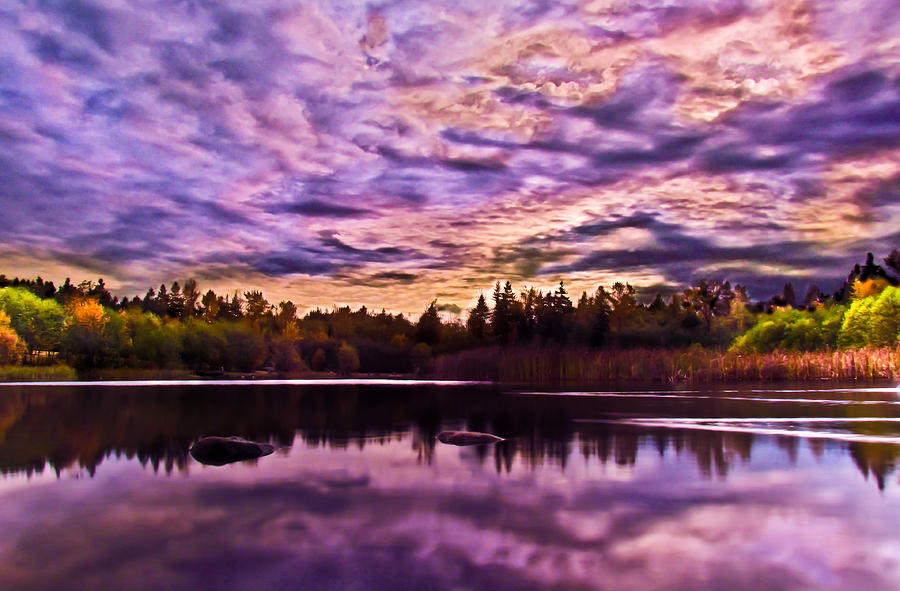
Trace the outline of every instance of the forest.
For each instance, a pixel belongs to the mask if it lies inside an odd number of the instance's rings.
[[[260,291],[203,292],[194,279],[148,289],[143,297],[120,298],[110,293],[102,279],[74,284],[68,279],[59,287],[42,279],[0,278],[0,380],[157,374],[214,376],[235,373],[243,375],[408,374],[534,382],[634,379],[675,380],[896,377],[900,363],[900,250],[893,250],[879,265],[872,254],[852,269],[841,287],[831,294],[811,285],[800,299],[791,283],[767,300],[750,301],[745,287],[708,279],[666,296],[620,283],[572,298],[563,283],[546,292],[530,287],[517,291],[509,281],[496,283],[489,299],[479,295],[476,305],[456,321],[442,318],[437,300],[428,304],[418,318],[346,307],[309,311],[302,317],[293,301],[270,303]]]

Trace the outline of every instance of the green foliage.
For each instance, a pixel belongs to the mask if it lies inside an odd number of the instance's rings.
[[[254,371],[268,362],[279,371],[386,372],[430,371],[441,357],[482,346],[546,349],[564,346],[571,349],[603,347],[612,350],[684,349],[673,369],[674,373],[694,371],[697,346],[720,352],[729,345],[736,360],[746,353],[829,351],[838,348],[895,348],[900,334],[900,291],[894,286],[898,280],[876,264],[870,255],[865,266],[856,266],[837,295],[830,299],[813,285],[799,310],[793,308],[797,300],[792,284],[768,301],[749,305],[745,288],[718,281],[704,281],[667,296],[659,293],[652,299],[625,282],[584,294],[573,304],[562,280],[555,290],[524,289],[517,295],[510,281],[495,283],[492,308],[482,295],[465,321],[443,322],[438,312],[447,308],[432,301],[415,323],[404,316],[345,307],[309,311],[301,318],[296,305],[286,300],[273,307],[258,290],[242,290],[223,296],[209,290],[203,293],[195,281],[164,283],[141,298],[117,300],[101,280],[73,284],[68,280],[58,289],[41,279],[8,281],[0,275],[0,308],[9,314],[10,324],[3,333],[6,360],[20,361],[23,341],[26,347],[25,364],[47,362],[59,357],[81,369],[112,371]],[[542,368],[551,361],[534,359],[532,369]],[[559,367],[561,375],[575,369]]]
[[[217,370],[224,367],[223,355],[226,343],[219,326],[192,319],[184,323],[181,332],[180,352],[182,360],[187,367],[198,370]]]
[[[170,368],[178,365],[183,342],[182,325],[176,321],[166,321],[150,313],[126,314],[126,322],[131,339],[131,353],[137,366],[144,367]]]
[[[870,332],[867,344],[872,347],[888,347],[897,345],[900,340],[900,289],[893,287],[887,287],[879,295],[872,306],[869,327]]]
[[[781,309],[770,315],[761,315],[758,323],[745,333],[737,338],[731,348],[734,351],[763,353],[777,350],[794,351],[813,351],[834,348],[838,343],[838,336],[846,310],[844,306],[821,307],[812,312],[789,309]]]
[[[245,372],[254,371],[261,368],[267,357],[268,351],[265,341],[262,336],[249,325],[240,322],[222,324],[221,333],[225,344],[223,352],[223,361],[227,369],[235,369]]]
[[[886,347],[897,345],[900,334],[900,289],[892,286],[886,286],[879,290],[876,295],[854,300],[844,320],[838,342],[839,346],[843,348]]]
[[[0,293],[0,309],[4,310],[10,318],[10,324],[15,331],[25,342],[30,351],[44,350],[45,351],[58,350],[60,343],[66,316],[64,309],[53,299],[42,299],[28,290],[21,288],[1,288]]]
[[[860,348],[866,346],[868,338],[869,326],[871,319],[871,309],[875,299],[871,297],[854,300],[845,316],[838,340],[838,345],[842,348]]]

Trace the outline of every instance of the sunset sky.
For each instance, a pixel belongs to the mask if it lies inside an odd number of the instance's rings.
[[[565,277],[573,294],[621,279],[643,286],[680,287],[701,276],[744,283],[757,298],[770,295],[790,279],[801,293],[813,281],[831,290],[869,250],[879,257],[900,246],[900,26],[896,0],[814,2],[720,1],[382,1],[75,0],[7,2],[0,5],[0,274],[78,280],[103,278],[120,295],[142,294],[151,285],[196,277],[202,289],[261,288],[272,302],[288,298],[305,307],[346,304],[418,312],[432,299],[466,308],[498,279],[545,288]]]

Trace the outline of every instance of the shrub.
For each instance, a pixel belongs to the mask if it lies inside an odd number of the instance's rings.
[[[411,359],[411,363],[417,373],[425,373],[433,369],[432,358],[432,350],[430,346],[424,342],[422,343],[417,343],[412,349],[410,353]]]
[[[358,370],[360,365],[359,358],[357,351],[354,347],[344,342],[338,349],[338,365],[340,373],[346,375],[354,372]]]
[[[0,365],[15,365],[20,363],[25,352],[25,345],[12,328],[0,324]]]
[[[317,348],[314,353],[311,359],[310,364],[311,368],[316,371],[321,371],[325,368],[326,360],[326,355],[325,351],[321,348]]]
[[[307,370],[308,368],[298,352],[296,341],[292,338],[285,336],[280,336],[274,339],[271,346],[272,352],[272,361],[276,370],[283,372],[294,372]]]

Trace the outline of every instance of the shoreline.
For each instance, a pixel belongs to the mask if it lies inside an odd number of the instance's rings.
[[[879,390],[895,390],[900,394],[900,386],[895,378],[877,377],[871,378],[861,377],[852,379],[823,377],[817,378],[797,378],[663,381],[650,379],[574,380],[559,382],[535,381],[513,381],[388,374],[384,375],[363,374],[346,376],[332,375],[322,375],[294,377],[239,375],[216,378],[188,375],[175,377],[151,376],[134,377],[110,376],[23,380],[0,380],[0,387],[81,387],[92,386],[105,387],[204,386],[209,387],[254,385],[261,386],[348,386],[361,385],[384,386],[430,386],[445,387],[468,386],[491,386],[504,389],[533,388],[548,392],[578,388],[586,390],[599,389],[640,388],[647,385],[666,391],[678,391],[687,388],[702,387],[716,389],[731,386],[791,386],[806,387],[812,385],[829,386],[833,389],[857,389],[871,387]]]
[[[72,380],[22,381],[18,382],[0,381],[0,386],[43,386],[52,387],[69,386],[134,387],[173,386],[240,386],[249,385],[272,386],[295,385],[386,385],[405,385],[458,386],[493,385],[491,382],[477,381],[406,378],[390,378],[354,377],[323,378],[299,378],[287,379],[283,378],[247,379],[180,379],[106,380],[102,379],[88,380]]]
[[[900,348],[871,348],[806,352],[779,351],[755,354],[692,347],[677,349],[606,349],[539,347],[488,347],[447,354],[434,359],[431,371],[418,373],[351,372],[347,373],[316,371],[280,372],[269,368],[251,372],[229,371],[199,371],[180,368],[162,369],[123,368],[79,370],[64,364],[37,366],[0,366],[0,383],[145,383],[181,382],[200,385],[258,383],[278,384],[375,383],[395,384],[435,382],[443,383],[488,384],[505,387],[571,388],[607,387],[622,384],[651,384],[679,387],[695,385],[748,384],[808,384],[812,383],[893,384],[900,382]]]

